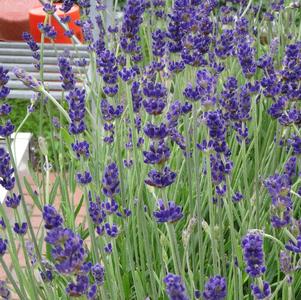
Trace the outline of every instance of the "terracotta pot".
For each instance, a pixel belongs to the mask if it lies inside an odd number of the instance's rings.
[[[29,31],[29,13],[28,15],[29,10],[35,7],[40,7],[41,5],[38,0],[1,0],[0,19],[0,40],[5,41],[22,41],[22,33],[25,31]]]

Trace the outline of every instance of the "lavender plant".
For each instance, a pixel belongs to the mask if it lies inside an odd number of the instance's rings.
[[[11,108],[6,98],[10,92],[7,86],[10,74],[0,65],[0,136],[6,140],[7,148],[0,148],[0,184],[8,193],[4,203],[0,204],[0,262],[6,275],[6,281],[0,281],[0,297],[8,300],[13,294],[20,299],[215,299],[301,299],[300,255],[301,247],[300,197],[301,110],[301,3],[281,0],[274,1],[158,0],[126,0],[122,20],[105,24],[106,7],[101,0],[97,0],[95,21],[90,16],[90,1],[77,1],[83,16],[75,23],[81,27],[89,55],[89,64],[82,60],[74,61],[85,69],[80,75],[72,64],[73,58],[65,52],[57,58],[62,86],[61,100],[55,99],[47,89],[44,78],[44,38],[50,39],[55,50],[56,32],[50,21],[58,9],[67,13],[76,1],[65,0],[59,9],[50,1],[44,4],[45,22],[39,25],[43,42],[38,46],[28,32],[22,35],[32,52],[39,79],[19,68],[14,68],[13,73],[38,96],[21,125],[16,130],[9,116]],[[11,135],[20,131],[29,116],[34,113],[40,115],[40,167],[37,175],[31,170],[36,191],[18,174],[13,151]],[[31,222],[25,190],[29,193],[36,209],[40,210],[42,225],[36,233]],[[52,140],[43,138],[42,117],[44,111],[52,123]],[[62,16],[67,36],[73,36],[68,17]],[[19,245],[26,264],[25,269],[20,262],[17,249]],[[56,149],[54,157],[49,157],[49,147]],[[12,272],[5,259],[8,255],[12,263]],[[55,173],[55,182],[50,181],[50,171]],[[80,219],[79,211],[85,211],[85,217]],[[59,119],[53,116],[52,111],[59,112]],[[39,112],[33,109],[38,104]]]

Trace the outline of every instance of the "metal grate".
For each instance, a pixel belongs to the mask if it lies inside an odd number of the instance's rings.
[[[67,50],[70,55],[73,69],[80,82],[80,78],[88,71],[88,66],[84,67],[79,67],[75,66],[75,60],[84,58],[89,62],[89,55],[86,45],[56,44],[55,46],[51,44],[44,44],[44,86],[49,89],[50,93],[57,99],[61,97],[61,90],[62,92],[59,70],[57,63],[57,57],[61,55]],[[35,60],[34,59],[31,52],[26,43],[18,42],[0,42],[0,65],[10,70],[15,66],[17,66],[23,69],[38,79],[40,79],[40,74],[34,67]],[[15,76],[12,72],[9,72],[10,80],[7,86],[12,90],[7,98],[24,99],[29,99],[33,96],[34,92],[25,87]]]

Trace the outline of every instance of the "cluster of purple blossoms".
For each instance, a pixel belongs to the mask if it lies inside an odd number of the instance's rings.
[[[164,18],[165,16],[165,12],[164,10],[166,2],[165,0],[151,0],[152,2],[153,7],[155,16],[158,18]]]
[[[119,217],[124,217],[130,216],[131,212],[127,209],[124,209],[123,212],[120,212],[118,203],[115,201],[115,197],[119,194],[120,190],[119,172],[116,163],[113,162],[106,166],[102,180],[102,192],[105,197],[108,197],[108,199],[102,202],[101,202],[99,197],[96,197],[96,201],[93,201],[90,193],[89,202],[89,214],[93,222],[96,227],[96,231],[99,235],[103,235],[105,232],[108,237],[114,238],[118,236],[119,230],[117,225],[113,223],[111,224],[106,220],[107,216],[115,214]]]
[[[175,275],[175,274],[170,273],[164,278],[164,282],[166,286],[166,292],[170,300],[187,300],[189,299],[186,292],[186,289],[181,277],[179,275]]]
[[[271,296],[271,291],[269,283],[265,281],[263,281],[262,286],[261,288],[260,286],[255,284],[251,284],[251,288],[252,292],[253,295],[256,300],[267,299],[269,299],[270,294]]]
[[[251,78],[255,73],[257,68],[255,58],[255,48],[252,48],[251,43],[253,42],[245,38],[244,39],[239,41],[237,48],[237,56],[241,66],[243,73],[246,78]]]
[[[60,77],[60,78],[62,82],[62,88],[66,91],[70,91],[74,89],[76,83],[75,78],[69,59],[68,59],[65,57],[59,57],[58,62],[59,69],[61,74]]]
[[[120,192],[119,183],[120,185],[119,177],[119,173],[117,165],[113,162],[108,165],[105,169],[104,174],[102,181],[103,188],[102,189],[103,194],[108,197],[112,199]]]
[[[169,159],[170,155],[170,151],[169,147],[165,144],[164,140],[160,140],[157,144],[157,142],[152,142],[150,146],[149,151],[143,151],[144,159],[144,163],[149,164],[164,164]]]
[[[11,293],[7,286],[6,282],[1,280],[0,281],[0,296],[1,296],[3,300],[7,300],[11,299]]]
[[[214,51],[215,55],[219,58],[224,59],[230,56],[234,55],[235,51],[235,39],[234,30],[232,29],[224,29],[221,34],[221,35],[219,39],[217,39]]]
[[[280,174],[276,174],[270,177],[264,181],[264,184],[267,189],[272,200],[272,204],[271,211],[272,215],[271,220],[272,225],[276,228],[280,228],[285,226],[291,223],[291,212],[293,208],[293,205],[290,192],[291,188],[291,177],[287,174]],[[287,168],[286,172],[290,173],[294,172],[295,166],[287,165],[286,164]]]
[[[144,108],[148,114],[153,115],[160,115],[163,111],[166,105],[167,97],[167,91],[164,85],[160,83],[155,84],[152,82],[147,82],[143,87],[143,93],[145,97],[144,101],[143,99],[143,104]]]
[[[173,128],[177,127],[179,119],[182,115],[189,113],[192,109],[192,104],[187,102],[186,102],[183,104],[179,103],[181,102],[177,100],[175,100],[170,106],[168,111],[166,115],[166,119],[167,127],[169,128]]]
[[[0,66],[0,100],[1,100],[7,97],[10,91],[10,89],[5,85],[8,83],[9,79],[8,73],[8,69],[4,69],[4,67],[2,66]]]
[[[245,262],[247,266],[245,270],[253,279],[261,277],[265,273],[266,269],[264,263],[263,240],[262,234],[257,232],[249,232],[242,240],[242,245],[244,257]],[[252,292],[255,299],[265,299],[269,297],[271,292],[270,287],[268,282],[263,282],[263,286],[259,286],[253,283],[251,286]]]
[[[85,262],[87,255],[82,239],[70,229],[63,226],[63,219],[53,206],[47,204],[43,209],[43,218],[47,232],[45,240],[51,247],[51,254],[54,261],[55,267],[58,272],[63,275],[74,275],[76,279],[75,284],[72,280],[66,287],[66,291],[69,296],[79,297],[80,296],[86,295],[88,299],[94,299],[97,292],[97,288],[94,284],[90,284],[89,273],[93,268],[92,263],[88,262]],[[51,270],[47,277],[49,279],[53,279]]]
[[[270,56],[262,57],[260,61],[260,67],[264,70],[265,75],[261,81],[261,85],[263,89],[263,93],[266,97],[270,97],[273,99],[273,103],[270,107],[268,112],[273,118],[277,119],[280,124],[284,126],[289,126],[296,123],[297,127],[301,120],[301,114],[300,110],[296,105],[296,101],[301,97],[301,89],[298,83],[299,83],[301,76],[301,65],[300,60],[301,54],[301,42],[297,42],[297,43],[286,46],[285,52],[285,56],[282,62],[282,66],[281,70],[274,70],[273,60]]]
[[[47,2],[47,4],[46,2],[43,6],[43,11],[50,15],[53,15],[56,11],[57,10],[55,5],[51,5],[53,4]]]
[[[7,119],[12,109],[10,105],[4,102],[3,102],[10,92],[10,89],[5,85],[9,82],[8,70],[0,66],[0,137],[9,137],[13,132],[15,128],[10,119]]]
[[[176,177],[176,173],[172,171],[169,167],[166,166],[160,171],[154,169],[152,170],[148,173],[148,178],[144,180],[146,184],[157,188],[164,188],[170,185],[175,181]]]
[[[227,127],[227,123],[225,119],[224,115],[221,110],[211,111],[205,112],[203,117],[206,125],[209,131],[209,141],[204,141],[200,147],[203,150],[209,150],[213,148],[214,152],[210,154],[210,164],[212,181],[215,185],[218,196],[223,196],[226,191],[226,176],[230,174],[233,168],[233,164],[229,157],[231,153],[227,144],[226,137]]]
[[[0,236],[0,256],[4,256],[5,252],[6,254],[8,242],[6,239],[2,239]]]
[[[222,277],[218,275],[213,277],[212,277],[207,281],[205,285],[205,289],[203,293],[203,298],[206,300],[224,300],[227,294],[227,286],[225,278]]]
[[[118,77],[118,68],[116,58],[114,54],[108,50],[104,50],[99,53],[97,53],[97,69],[101,76],[105,84],[103,90],[106,95],[110,97],[115,96],[118,91],[118,87],[117,83]]]
[[[244,259],[247,266],[245,270],[252,278],[260,277],[266,271],[266,267],[264,265],[263,239],[263,236],[259,233],[253,232],[255,233],[251,232],[244,236],[242,240],[242,246],[244,255]]]
[[[6,200],[5,201],[6,206],[11,208],[16,209],[19,205],[21,201],[21,195],[18,195],[14,193],[10,196],[7,196]]]
[[[294,253],[301,253],[301,235],[298,235],[295,241],[291,240],[288,241],[288,242],[285,246],[286,249]]]
[[[76,140],[76,142],[71,144],[72,148],[72,149],[76,155],[77,159],[80,159],[80,157],[88,158],[90,157],[89,144],[88,142],[84,141],[80,141]]]
[[[183,217],[182,209],[181,207],[176,205],[173,201],[168,201],[167,205],[164,204],[163,200],[159,199],[157,205],[158,203],[158,210],[153,212],[153,214],[155,218],[158,223],[164,223],[168,222],[169,223],[173,223],[177,221]]]
[[[145,8],[145,0],[128,0],[124,12],[124,16],[121,29],[120,44],[121,47],[124,52],[131,54],[131,57],[134,62],[140,61],[142,58],[141,52],[141,48],[139,45],[140,38],[138,34],[140,25],[143,21],[142,15],[143,15]]]
[[[152,49],[153,55],[159,57],[163,57],[166,51],[166,32],[165,32],[160,29],[158,29],[152,33]]]
[[[22,35],[23,40],[26,42],[32,52],[32,55],[36,62],[34,65],[37,70],[40,70],[40,63],[39,65],[40,57],[39,47],[37,44],[34,40],[31,34],[27,32],[24,32]]]
[[[13,229],[16,234],[21,235],[25,235],[27,233],[28,225],[26,222],[24,222],[20,224],[19,223],[15,223]]]
[[[143,98],[142,93],[140,86],[140,84],[138,81],[134,81],[132,84],[131,88],[131,92],[133,108],[134,113],[138,113],[139,112],[142,105]]]
[[[292,264],[292,260],[290,254],[289,255],[288,251],[280,251],[279,260],[280,265],[280,269],[287,277],[288,283],[291,283],[292,279],[291,274],[292,273],[294,269]]]
[[[13,189],[15,184],[14,170],[11,166],[10,161],[10,155],[6,151],[4,148],[0,148],[0,185],[9,191]]]
[[[92,182],[92,177],[90,172],[89,171],[85,171],[82,173],[78,172],[75,177],[77,182],[82,185],[86,185]]]
[[[67,96],[66,97],[67,102],[69,107],[69,116],[71,120],[71,124],[69,126],[69,132],[74,135],[77,135],[85,131],[86,127],[84,120],[86,110],[85,107],[85,90],[83,89],[76,88],[72,90],[71,90]]]
[[[46,38],[53,40],[57,37],[57,33],[54,27],[55,26],[52,26],[48,24],[39,23],[38,25],[38,29],[44,34]]]
[[[63,3],[60,9],[62,11],[66,13],[70,11],[72,7],[75,3],[75,0],[63,0]]]

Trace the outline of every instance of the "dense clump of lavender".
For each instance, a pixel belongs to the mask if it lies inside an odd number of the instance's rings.
[[[101,0],[96,1],[97,16],[94,21],[89,15],[91,2],[78,0],[82,17],[74,23],[81,28],[91,61],[86,81],[76,76],[72,67],[73,59],[67,55],[59,57],[58,64],[68,126],[54,118],[54,125],[61,138],[61,149],[71,148],[58,156],[59,165],[61,206],[59,211],[51,205],[56,189],[50,192],[47,180],[33,197],[42,209],[47,247],[47,262],[41,261],[33,246],[26,249],[33,265],[38,267],[44,284],[64,283],[67,296],[94,299],[106,297],[159,299],[165,291],[169,299],[188,299],[194,289],[195,298],[220,300],[249,293],[256,299],[268,299],[271,295],[271,285],[263,277],[271,278],[273,257],[264,260],[264,238],[270,238],[276,254],[280,244],[283,248],[279,254],[280,270],[284,275],[282,284],[291,294],[294,271],[299,268],[294,257],[301,253],[301,226],[294,209],[301,194],[299,186],[301,142],[299,130],[301,121],[300,105],[301,43],[293,35],[275,37],[279,16],[282,22],[291,13],[281,10],[294,9],[298,2],[285,6],[284,1],[272,1],[264,8],[246,0],[174,0],[171,8],[166,0],[129,0],[125,3],[123,19],[107,27],[102,17],[106,8]],[[18,216],[21,194],[14,192],[15,176],[10,155],[4,148],[0,148],[0,184],[9,192],[4,204]],[[0,66],[0,135],[10,140],[14,127],[9,119],[11,108],[4,100],[8,95],[8,71]],[[45,85],[23,70],[15,68],[13,73],[34,92],[47,94]],[[7,221],[0,217],[0,257],[13,250],[13,245],[7,232]],[[40,50],[30,34],[24,32],[23,37],[33,54],[36,69],[40,69]],[[11,231],[21,240],[25,239],[29,225],[18,218]],[[39,25],[40,32],[53,42],[58,34],[50,21]],[[75,219],[82,206],[86,206],[88,226],[76,223]],[[248,290],[241,282],[242,258],[245,264],[245,271],[252,282]],[[77,185],[83,194],[77,207],[69,204]],[[43,6],[48,20],[58,9],[51,2]],[[76,1],[64,0],[60,10],[67,14]],[[11,294],[4,283],[0,281],[0,294],[5,300]],[[241,240],[241,251],[238,240],[255,223],[258,230],[250,230]],[[266,145],[272,133],[276,133],[274,145]],[[187,217],[198,223],[198,231],[194,231]],[[67,156],[71,167],[67,172],[63,161]],[[273,164],[278,157],[285,162],[284,166]],[[61,19],[66,25],[72,21],[65,14]],[[48,112],[52,104],[38,103]],[[266,212],[266,194],[272,201]],[[76,65],[87,66],[86,60],[79,60]],[[65,187],[67,173],[73,176]],[[64,35],[73,36],[73,31],[69,28]],[[204,282],[206,272],[214,275]],[[254,215],[265,217],[255,221]],[[43,159],[48,160],[48,156],[43,153]]]

